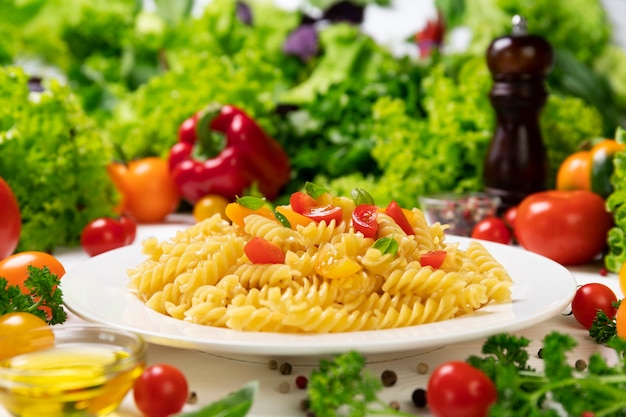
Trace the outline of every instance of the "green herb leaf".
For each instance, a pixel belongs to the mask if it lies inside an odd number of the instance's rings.
[[[350,416],[355,417],[364,417],[368,415],[388,415],[412,417],[416,415],[403,412],[392,408],[389,404],[378,397],[378,393],[382,388],[382,382],[365,369],[365,361],[362,355],[355,351],[351,351],[337,356],[332,360],[320,359],[319,369],[312,370],[307,390],[310,410],[317,416],[332,417]]]
[[[257,210],[263,206],[266,202],[265,198],[253,196],[246,196],[242,197],[238,197],[236,201],[241,205],[252,210]]]
[[[253,381],[246,384],[237,391],[215,402],[196,411],[180,414],[179,417],[244,417],[250,409],[259,389],[259,385],[258,381]]]
[[[356,205],[367,204],[374,205],[375,203],[373,198],[365,189],[359,188],[354,188],[351,192],[351,196]]]
[[[596,316],[589,331],[590,336],[597,344],[605,344],[615,337],[617,332],[616,325],[616,321],[614,317],[612,318],[608,317],[603,310],[600,309],[596,312]],[[621,301],[612,304],[618,309]]]
[[[60,288],[60,278],[51,272],[47,267],[39,268],[28,266],[29,277],[24,282],[24,286],[28,289],[28,293],[23,292],[19,286],[15,285],[10,286],[5,278],[0,277],[0,315],[12,312],[27,312],[36,315],[44,320],[49,324],[59,324],[66,321],[67,315],[62,306],[62,292]],[[47,314],[41,307],[46,307],[50,309],[50,318]]]
[[[274,213],[275,218],[281,223],[284,227],[291,228],[291,225],[289,221],[286,216],[279,212],[275,210]]]
[[[306,193],[315,199],[324,194],[329,192],[329,189],[323,186],[318,185],[314,183],[308,182],[306,182],[304,188]]]
[[[388,253],[395,257],[399,249],[399,246],[396,240],[391,237],[386,237],[384,238],[380,238],[373,244],[373,248],[380,250],[383,255]]]

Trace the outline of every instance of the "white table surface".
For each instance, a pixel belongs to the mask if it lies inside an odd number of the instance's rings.
[[[249,414],[250,417],[271,417],[304,416],[299,404],[306,397],[306,392],[295,387],[295,378],[299,375],[308,376],[312,368],[317,362],[317,358],[308,358],[254,357],[250,358],[220,357],[206,353],[150,344],[148,350],[148,364],[167,363],[178,367],[185,373],[191,390],[197,393],[198,401],[195,405],[186,405],[183,411],[190,411],[225,396],[251,380],[260,381],[260,391]],[[428,411],[417,409],[411,402],[411,394],[417,388],[426,388],[429,374],[419,374],[416,367],[420,362],[427,363],[431,372],[440,363],[454,359],[465,360],[470,354],[479,354],[483,339],[440,347],[424,352],[409,352],[402,354],[379,355],[368,358],[367,370],[377,376],[387,369],[395,371],[399,377],[396,386],[382,389],[381,398],[388,401],[398,401],[402,409],[425,417],[429,416]],[[570,334],[578,340],[578,346],[572,353],[572,361],[581,358],[587,360],[591,353],[601,351],[611,360],[611,351],[594,343],[571,315],[556,315],[558,316],[515,333],[533,340],[529,349],[531,356],[530,365],[541,369],[541,360],[535,357],[544,336],[554,330]],[[617,277],[614,273],[604,277],[600,273],[601,264],[596,262],[582,267],[570,268],[578,283],[601,282],[609,286],[622,298]],[[89,258],[79,247],[72,250],[60,250],[55,254],[67,270]],[[121,417],[140,416],[129,394],[115,415]],[[292,375],[281,375],[278,371],[269,369],[267,364],[270,358],[280,362],[289,361],[293,367]],[[138,230],[137,241],[157,234],[162,225],[141,225]],[[170,230],[173,224],[188,225],[192,221],[188,216],[170,216],[167,226]],[[277,387],[285,380],[292,387],[288,393],[281,393]],[[81,319],[71,314],[67,323],[82,323]],[[0,417],[9,417],[8,413],[0,408]]]

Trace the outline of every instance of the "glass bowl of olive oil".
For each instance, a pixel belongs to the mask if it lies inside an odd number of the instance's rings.
[[[49,417],[74,416],[101,416],[111,413],[117,408],[145,368],[146,345],[141,337],[131,332],[95,325],[68,325],[64,326],[40,328],[0,338],[0,403],[14,416],[45,416]]]

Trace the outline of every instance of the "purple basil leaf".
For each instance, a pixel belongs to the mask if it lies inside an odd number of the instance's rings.
[[[356,4],[350,1],[343,0],[332,5],[324,12],[323,19],[326,19],[334,23],[341,22],[345,22],[355,24],[361,24],[364,19],[364,12],[365,8],[364,5]]]

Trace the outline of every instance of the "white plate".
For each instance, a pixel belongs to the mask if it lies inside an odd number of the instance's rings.
[[[198,350],[215,354],[236,355],[289,355],[294,356],[329,355],[355,349],[364,354],[403,352],[432,349],[454,343],[478,339],[500,332],[512,332],[546,320],[561,312],[570,302],[576,290],[576,279],[566,268],[546,258],[516,247],[486,242],[482,243],[507,270],[513,279],[511,303],[487,306],[470,315],[440,322],[396,329],[328,334],[290,334],[245,332],[188,323],[153,311],[127,289],[128,278],[124,270],[143,261],[140,245],[128,246],[96,256],[69,270],[61,281],[66,308],[85,320],[130,330],[142,335],[150,342],[161,345]],[[448,236],[448,240],[458,240],[464,248],[470,239]]]

